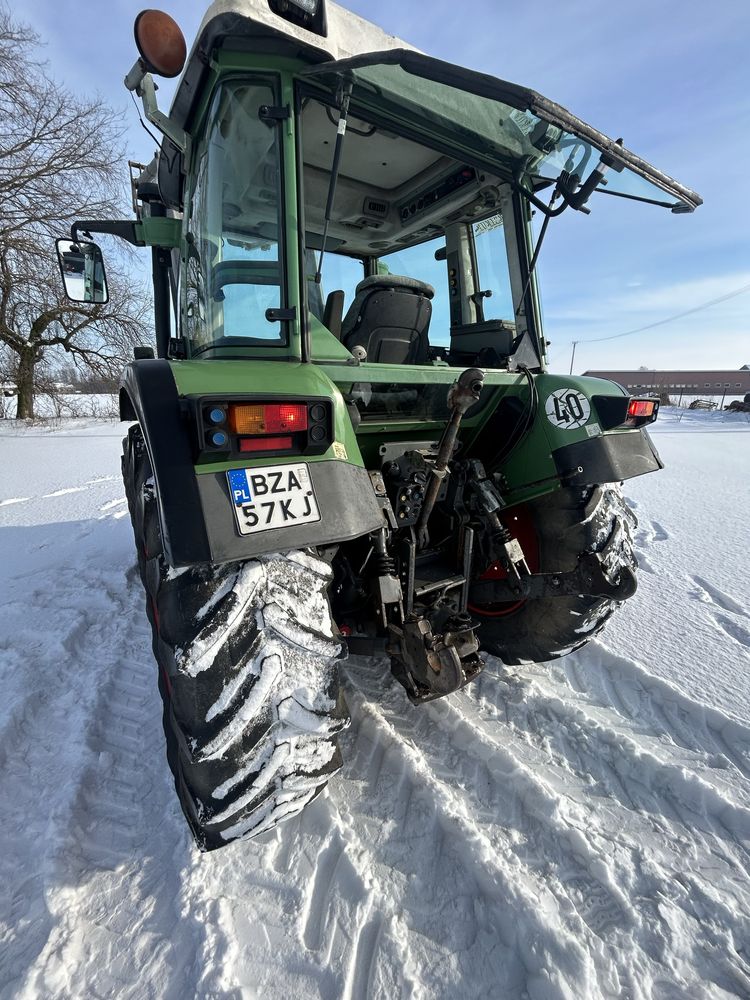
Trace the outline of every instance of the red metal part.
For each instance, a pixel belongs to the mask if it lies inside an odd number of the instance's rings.
[[[540,556],[538,536],[530,507],[525,503],[506,510],[499,516],[507,530],[520,542],[530,572],[535,573],[540,572]],[[481,617],[502,617],[512,614],[526,603],[526,598],[522,600],[481,605],[468,604],[468,610]],[[491,564],[479,578],[481,581],[506,579],[508,575],[506,570],[498,561]]]

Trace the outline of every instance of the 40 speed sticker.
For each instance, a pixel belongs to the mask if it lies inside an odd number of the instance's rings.
[[[567,429],[574,429],[579,428],[586,424],[591,414],[591,409],[589,401],[581,392],[568,388],[564,388],[555,391],[548,397],[545,406],[545,410],[548,420],[558,428]]]

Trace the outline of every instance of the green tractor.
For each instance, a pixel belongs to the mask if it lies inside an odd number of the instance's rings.
[[[142,347],[123,373],[120,418],[130,422],[122,465],[159,671],[168,757],[184,813],[201,850],[266,831],[310,802],[342,764],[336,736],[349,721],[337,670],[344,651],[384,652],[414,705],[451,694],[478,677],[486,651],[508,664],[551,660],[583,645],[636,589],[631,515],[617,484],[662,467],[644,427],[657,417],[658,401],[631,397],[614,382],[548,373],[535,267],[548,222],[566,210],[586,213],[601,194],[652,203],[682,214],[701,204],[697,195],[555,104],[528,89],[427,57],[328,0],[220,0],[207,11],[190,55],[172,18],[152,9],[137,16],[135,34],[140,56],[125,80],[163,136],[159,153],[135,181],[135,219],[76,222],[71,240],[106,232],[152,250],[156,352]],[[168,117],[157,108],[153,75],[181,76]],[[535,211],[543,222],[535,241],[530,220]]]

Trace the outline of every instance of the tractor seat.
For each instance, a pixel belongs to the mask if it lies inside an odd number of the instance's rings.
[[[434,297],[434,289],[429,284],[408,277],[393,275],[379,275],[366,278],[357,285],[355,297],[344,318],[341,330],[341,342],[350,352],[355,347],[362,347],[367,353],[367,360],[371,362],[393,364],[416,364],[427,363],[429,349],[428,332],[432,308],[430,300]]]

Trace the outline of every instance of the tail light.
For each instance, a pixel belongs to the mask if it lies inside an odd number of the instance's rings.
[[[638,427],[652,423],[656,420],[659,410],[659,400],[653,397],[629,398],[625,396],[605,396],[595,395],[590,399],[596,411],[599,425],[604,430]]]
[[[651,399],[647,400],[631,399],[629,403],[627,412],[628,418],[633,418],[652,417],[658,405],[657,401]]]
[[[240,435],[259,435],[285,433],[308,430],[308,404],[288,403],[275,403],[273,404],[230,404],[228,408],[228,422],[231,432]]]
[[[627,411],[627,417],[625,423],[630,426],[640,426],[654,422],[657,418],[659,407],[659,400],[652,398],[641,399],[637,398],[631,398],[628,404]]]
[[[232,400],[203,397],[194,401],[198,419],[199,451],[205,453],[245,454],[262,453],[266,455],[316,455],[328,451],[333,439],[332,403],[327,399],[269,401],[250,399]]]

